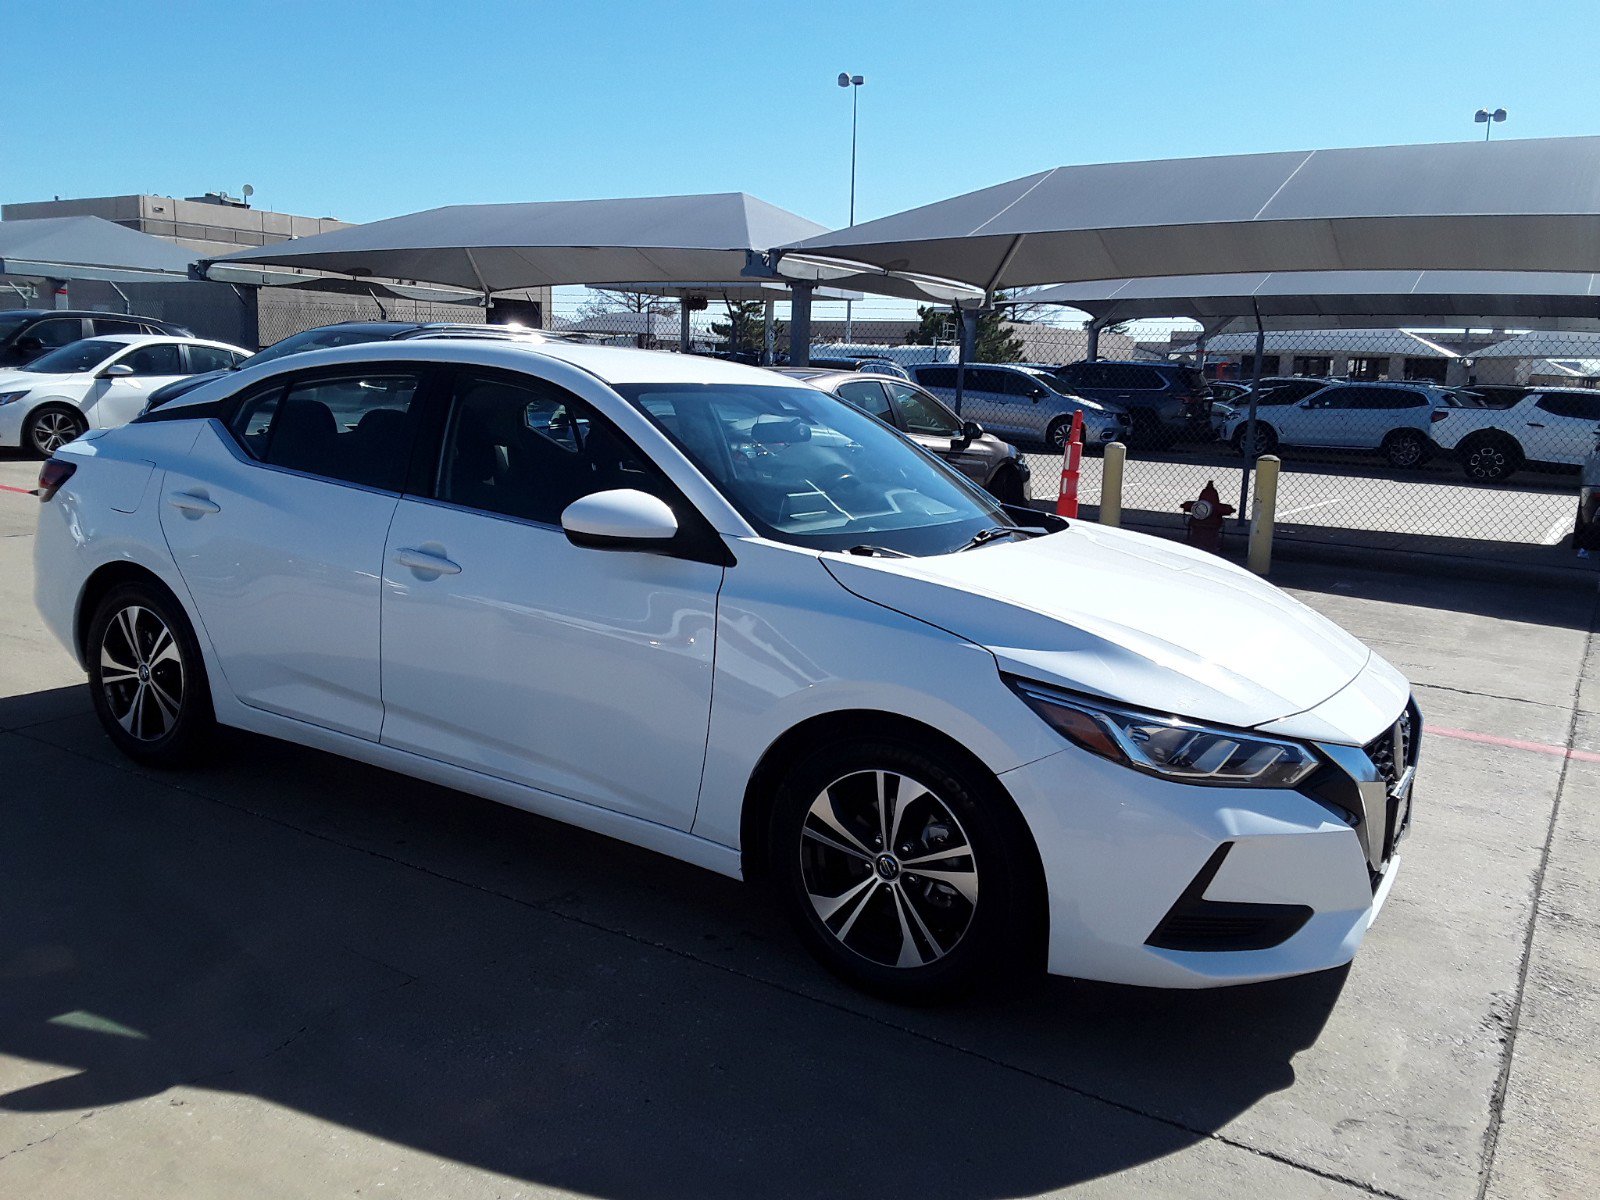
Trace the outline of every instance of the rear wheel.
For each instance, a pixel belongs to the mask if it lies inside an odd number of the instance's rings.
[[[1497,482],[1509,477],[1523,466],[1525,461],[1520,445],[1510,436],[1500,433],[1488,433],[1473,436],[1464,440],[1457,452],[1468,479],[1480,482]]]
[[[91,623],[86,643],[92,703],[105,731],[121,751],[135,760],[157,766],[176,766],[193,759],[215,726],[205,671],[196,640],[180,607],[162,588],[146,583],[128,583],[113,588],[102,600]]]
[[[1248,424],[1241,425],[1232,437],[1232,444],[1237,452],[1242,456],[1250,459],[1275,452],[1279,444],[1279,437],[1271,426],[1258,421],[1254,431],[1254,446],[1250,446],[1250,432]]]
[[[1419,467],[1425,464],[1430,455],[1429,441],[1417,430],[1403,429],[1391,433],[1385,439],[1382,446],[1382,453],[1389,464],[1400,469],[1409,469]]]
[[[798,764],[782,785],[773,810],[768,857],[780,901],[806,947],[828,969],[859,988],[905,1003],[928,1003],[963,994],[1034,965],[1043,901],[1026,826],[997,783],[947,754],[907,742],[877,741],[827,747]]]
[[[80,436],[87,430],[87,421],[80,411],[65,405],[53,404],[40,406],[28,415],[23,430],[23,443],[42,457],[48,457],[63,446]]]

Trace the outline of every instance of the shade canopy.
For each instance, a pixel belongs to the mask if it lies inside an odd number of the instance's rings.
[[[1076,281],[1275,271],[1600,271],[1600,136],[1305,151],[1061,167],[795,243],[791,251],[961,279],[990,290]]]
[[[1313,353],[1323,350],[1366,356],[1399,356],[1419,358],[1452,359],[1462,357],[1459,353],[1414,332],[1397,329],[1341,329],[1292,332],[1268,332],[1264,338],[1264,353]],[[1253,333],[1225,333],[1209,340],[1206,347],[1208,354],[1254,354],[1257,336]]]
[[[820,233],[825,227],[743,193],[640,198],[448,206],[239,252],[202,263],[209,277],[226,278],[230,266],[274,266],[432,283],[491,292],[571,284],[667,283],[685,280],[739,280],[750,253]]]
[[[771,300],[784,303],[790,298],[791,284],[786,281],[753,278],[733,281],[698,281],[666,283],[645,283],[636,281],[608,286],[607,290],[653,295],[676,299],[701,297],[710,302],[730,301],[735,302]],[[820,301],[858,301],[865,298],[863,292],[818,286],[813,289],[813,299]]]
[[[1557,358],[1562,359],[1585,358],[1600,358],[1600,335],[1564,334],[1541,330],[1525,333],[1488,346],[1474,352],[1474,358]]]
[[[0,274],[121,283],[180,281],[187,279],[192,253],[166,241],[91,215],[0,221]]]
[[[1001,303],[1058,305],[1083,311],[1100,323],[1153,318],[1185,317],[1212,329],[1226,328],[1233,319],[1260,315],[1267,325],[1278,328],[1297,323],[1370,325],[1416,324],[1419,318],[1435,318],[1451,326],[1531,321],[1568,327],[1600,327],[1600,276],[1584,273],[1550,272],[1396,271],[1283,272],[1123,279],[1066,284],[1014,294]]]

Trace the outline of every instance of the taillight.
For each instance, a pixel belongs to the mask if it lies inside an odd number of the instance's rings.
[[[36,493],[41,502],[48,502],[56,493],[74,474],[77,468],[75,463],[57,458],[50,458],[43,465],[40,471]]]
[[[1449,411],[1436,408],[1431,413],[1431,422],[1437,423],[1446,419],[1450,416]]]

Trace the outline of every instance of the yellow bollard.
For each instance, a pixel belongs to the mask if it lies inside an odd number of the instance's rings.
[[[1122,495],[1126,448],[1122,443],[1113,441],[1104,447],[1102,465],[1102,482],[1099,515],[1099,524],[1116,527],[1121,525]]]
[[[1278,456],[1266,455],[1256,461],[1255,484],[1248,550],[1247,565],[1251,572],[1264,576],[1270,572],[1278,485],[1281,461]]]

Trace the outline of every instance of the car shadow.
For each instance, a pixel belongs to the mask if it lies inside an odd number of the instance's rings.
[[[143,1100],[178,1087],[239,1093],[427,1153],[537,1184],[623,1200],[689,1197],[910,1195],[980,1200],[1047,1191],[1150,1162],[1206,1138],[1268,1095],[1294,1084],[1293,1057],[1316,1040],[1344,985],[1345,971],[1247,988],[1183,994],[1054,979],[996,998],[928,1011],[885,1005],[838,986],[803,956],[768,906],[743,885],[544,819],[302,747],[224,733],[213,762],[185,773],[149,773],[118,759],[71,688],[0,701],[0,751],[0,777],[28,782],[0,794],[0,1054],[29,1064],[22,1081],[0,1086],[0,1137],[20,1123]]]

